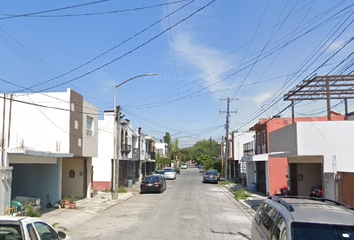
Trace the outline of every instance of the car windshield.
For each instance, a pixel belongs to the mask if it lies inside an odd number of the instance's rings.
[[[205,175],[217,175],[217,171],[207,171],[206,170]]]
[[[146,177],[145,177],[144,181],[149,182],[158,182],[159,180],[159,176],[148,176]]]
[[[304,240],[324,240],[328,239],[332,240],[349,239],[347,240],[354,239],[354,226],[336,225],[323,224],[311,223],[307,223],[293,222],[292,225],[292,239],[297,240],[299,239]]]
[[[171,169],[165,169],[162,171],[167,172],[173,172],[175,170]]]
[[[159,171],[155,171],[154,173],[157,174],[161,174],[165,173],[161,170],[157,170]]]

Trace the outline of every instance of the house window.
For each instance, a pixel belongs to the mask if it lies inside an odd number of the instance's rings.
[[[94,119],[92,117],[88,116],[87,117],[87,135],[89,136],[93,136],[93,129],[94,121],[93,123]]]
[[[81,147],[82,145],[82,139],[80,138],[78,138],[78,146]]]
[[[262,153],[266,153],[267,152],[266,147],[266,133],[264,130],[262,133],[261,139],[262,147],[261,145],[262,149]]]
[[[69,178],[75,178],[75,171],[74,170],[70,170],[69,173]]]
[[[78,120],[76,120],[75,119],[74,124],[75,129],[78,129]]]
[[[256,140],[256,154],[261,154],[261,137],[260,133],[257,133]]]
[[[71,103],[71,111],[74,112],[75,110],[75,104],[73,103]]]

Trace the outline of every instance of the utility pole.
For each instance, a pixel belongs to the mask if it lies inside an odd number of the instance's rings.
[[[224,159],[224,165],[223,163],[224,170],[223,172],[224,176],[226,182],[227,180],[227,176],[229,153],[229,127],[230,117],[230,113],[237,113],[237,111],[230,111],[229,107],[230,103],[230,101],[234,100],[238,100],[235,98],[231,99],[229,96],[227,99],[221,99],[219,100],[227,101],[226,121],[226,137],[225,135],[226,145]],[[220,113],[225,113],[225,111],[220,111]]]
[[[113,196],[113,200],[117,200],[118,198],[119,180],[119,160],[120,142],[120,106],[116,106],[116,114],[115,118],[116,124],[116,147],[115,151],[114,168],[114,181]]]

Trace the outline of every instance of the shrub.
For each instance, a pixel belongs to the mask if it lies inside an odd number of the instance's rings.
[[[25,216],[34,217],[40,217],[40,214],[38,210],[37,210],[33,207],[31,202],[27,200],[26,199],[25,206]]]
[[[240,200],[242,199],[243,200],[247,199],[248,197],[252,197],[251,196],[250,192],[249,192],[242,188],[239,189],[234,192],[235,198],[235,199]]]
[[[119,187],[118,189],[118,193],[126,193],[127,192],[125,187]]]

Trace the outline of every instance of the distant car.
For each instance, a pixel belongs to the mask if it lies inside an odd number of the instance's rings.
[[[167,179],[174,179],[172,180],[176,179],[176,171],[175,173],[174,168],[170,167],[165,168],[163,169],[164,173],[164,177]]]
[[[218,172],[215,170],[208,170],[204,172],[203,177],[203,181],[201,182],[205,183],[207,182],[218,183]]]
[[[199,166],[199,173],[204,172],[204,168],[203,170],[204,166],[203,164],[199,164],[198,168]]]
[[[73,239],[61,231],[57,231],[52,227],[44,221],[38,218],[18,216],[0,216],[0,239],[9,240],[19,240],[19,239],[23,240],[44,239],[56,239],[71,240]]]
[[[153,173],[153,175],[162,175],[163,176],[164,175],[164,171],[162,170],[155,170]]]
[[[188,167],[188,165],[186,164],[182,164],[181,167],[183,169],[187,169]]]
[[[140,193],[154,192],[158,192],[162,193],[165,189],[166,191],[166,181],[164,176],[160,175],[149,175],[151,176],[146,176],[141,183],[140,188]]]

